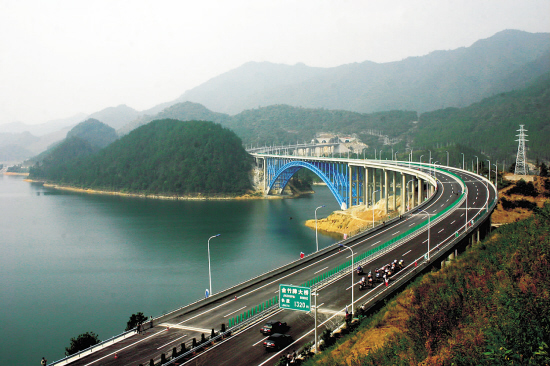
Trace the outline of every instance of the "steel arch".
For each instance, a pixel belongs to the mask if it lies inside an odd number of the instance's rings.
[[[268,176],[271,178],[269,182],[268,195],[274,187],[283,191],[290,179],[297,171],[303,168],[309,169],[325,182],[341,208],[345,209],[350,206],[348,200],[346,192],[349,188],[348,177],[348,165],[344,163],[311,162],[300,160],[293,160],[270,158],[267,166]]]

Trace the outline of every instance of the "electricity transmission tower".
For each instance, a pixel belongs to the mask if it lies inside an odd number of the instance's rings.
[[[520,134],[515,136],[519,137],[519,139],[514,141],[519,141],[518,149],[514,175],[527,175],[527,165],[525,153],[525,143],[527,135],[525,135],[526,130],[522,127],[525,125],[520,125],[520,129],[516,131]]]

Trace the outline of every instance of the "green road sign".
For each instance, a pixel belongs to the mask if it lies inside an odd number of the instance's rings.
[[[279,307],[283,309],[298,310],[308,312],[311,310],[311,291],[309,287],[303,287],[290,285],[286,285],[280,284],[279,289]]]

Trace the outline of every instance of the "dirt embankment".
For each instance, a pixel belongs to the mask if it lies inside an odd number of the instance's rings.
[[[543,205],[548,199],[545,195],[545,193],[550,193],[550,191],[545,188],[545,181],[550,179],[550,178],[543,178],[536,176],[516,176],[512,174],[507,174],[504,178],[513,182],[516,182],[521,179],[527,182],[532,182],[535,188],[540,194],[536,197],[526,196],[518,194],[514,194],[508,195],[507,192],[514,187],[515,183],[499,191],[499,198],[503,197],[509,200],[514,201],[524,200],[535,203],[538,207],[542,207]],[[497,225],[515,222],[531,216],[532,210],[525,208],[517,207],[513,209],[504,209],[501,201],[500,200],[491,218],[492,223]]]
[[[346,234],[351,235],[362,229],[372,226],[373,218],[373,209],[366,209],[365,206],[356,206],[349,209],[341,211],[336,211],[325,218],[317,220],[317,225],[319,232],[340,234],[341,235]],[[374,222],[387,219],[387,215],[384,214],[385,200],[384,198],[374,205]],[[315,219],[305,221],[305,225],[315,230]],[[400,199],[398,196],[396,206],[400,206]],[[392,205],[393,199],[390,195],[390,210]],[[394,213],[394,211],[390,211],[390,213]]]

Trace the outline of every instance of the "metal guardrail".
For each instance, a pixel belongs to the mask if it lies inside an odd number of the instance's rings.
[[[380,246],[378,246],[376,251],[369,254],[362,258],[358,257],[354,262],[348,265],[345,264],[337,267],[333,270],[324,273],[332,273],[329,275],[321,274],[322,280],[313,284],[318,287],[336,280],[346,275],[349,271],[349,267],[353,268],[358,263],[366,263],[381,256],[414,237],[421,234],[424,230],[421,229],[428,223],[428,219],[412,229],[411,233],[394,241],[387,242]],[[81,357],[108,346],[135,334],[136,330],[135,328],[131,330],[124,332],[89,348],[49,364],[49,366],[54,365],[65,365]],[[221,336],[229,334],[248,325],[278,309],[278,303],[251,316],[240,322],[237,322],[225,332],[206,342],[205,343],[209,343]],[[465,199],[463,192],[461,197],[445,210],[439,213],[437,218],[433,220],[436,223],[448,216],[451,212],[451,208],[463,203]],[[451,172],[438,168],[435,169],[457,177],[464,190],[464,183],[459,176]],[[225,290],[223,292],[230,290],[265,274],[262,274]],[[159,318],[182,309],[181,307],[152,320],[158,320]],[[476,221],[480,218],[481,210],[471,219]],[[497,196],[491,204],[491,208],[495,206],[498,199]],[[195,349],[204,348],[204,343],[195,347]],[[328,249],[337,245],[341,242],[339,242],[331,245]],[[182,355],[173,360],[179,359],[186,356]],[[201,299],[192,304],[205,300]],[[308,280],[304,286],[310,282]],[[486,181],[491,185],[493,183]],[[370,253],[368,251],[362,254]],[[188,355],[189,351],[184,355]]]

